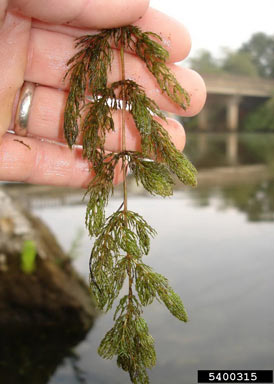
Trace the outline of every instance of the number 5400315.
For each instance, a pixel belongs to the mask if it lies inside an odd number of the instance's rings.
[[[209,381],[212,382],[227,382],[225,381],[234,382],[256,382],[257,380],[257,376],[256,372],[244,372],[246,373],[240,372],[220,372],[216,373],[212,372],[209,372],[208,377]]]

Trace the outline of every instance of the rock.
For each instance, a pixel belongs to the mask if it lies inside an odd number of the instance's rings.
[[[16,204],[1,188],[0,190],[0,326],[2,328],[7,326],[17,328],[39,327],[67,329],[70,334],[81,334],[89,329],[92,325],[96,314],[95,305],[91,298],[88,286],[72,267],[68,256],[64,253],[51,232],[43,222]],[[33,245],[36,250],[36,254],[32,272],[22,272],[22,253],[26,241]]]

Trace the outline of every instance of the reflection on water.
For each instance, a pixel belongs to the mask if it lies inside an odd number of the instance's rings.
[[[256,134],[242,134],[240,135],[236,133],[218,134],[202,133],[203,134],[187,135],[187,144],[186,151],[199,169],[214,167],[237,165],[264,164],[270,167],[274,167],[274,153],[273,149],[274,141],[274,135]]]
[[[200,206],[206,206],[210,205],[213,197],[216,198],[217,196],[220,201],[219,208],[225,209],[234,207],[239,211],[245,213],[249,221],[274,221],[274,180],[268,180],[255,183],[225,186],[222,188],[216,188],[210,191],[208,188],[200,188],[193,193],[193,197]]]
[[[223,208],[235,207],[240,211],[246,213],[248,220],[253,221],[274,221],[274,137],[271,135],[240,135],[233,133],[216,135],[205,134],[190,136],[188,148],[191,152],[194,163],[200,169],[200,173],[202,180],[202,185],[198,188],[190,193],[190,196],[201,206],[209,205],[212,198],[217,196],[220,201],[220,206]],[[203,172],[205,168],[209,169],[212,177],[210,184],[204,185]],[[218,172],[215,167],[221,168],[223,165],[222,173]]]
[[[79,356],[73,351],[73,347],[83,340],[84,336],[83,332],[76,334],[71,334],[69,330],[49,328],[37,328],[34,323],[32,329],[14,329],[6,328],[0,330],[0,338],[1,342],[0,353],[0,371],[1,383],[6,384],[47,384],[51,376],[56,370],[58,366],[62,366],[64,363],[72,368],[72,378],[74,383],[87,383],[79,365]]]
[[[181,296],[188,311],[190,322],[184,325],[175,319],[157,302],[144,311],[151,333],[155,337],[158,360],[157,366],[150,373],[151,383],[164,384],[196,383],[197,369],[273,369],[274,341],[273,333],[274,317],[273,293],[274,287],[274,243],[273,239],[274,223],[274,135],[197,135],[188,137],[187,153],[199,170],[200,182],[196,190],[178,189],[173,198],[159,199],[136,194],[129,201],[130,208],[142,214],[159,233],[152,243],[151,252],[145,261],[168,277],[173,287]],[[97,347],[104,334],[113,324],[109,313],[100,317],[86,339],[74,350],[78,358],[76,371],[90,384],[128,384],[128,376],[117,368],[114,361],[104,361],[97,354]],[[85,208],[83,204],[58,206],[47,204],[35,205],[35,199],[31,199],[35,213],[44,219],[54,231],[65,249],[69,249],[76,232],[83,227]],[[48,384],[76,384],[75,370],[69,359],[65,359],[49,380]],[[86,234],[82,245],[81,256],[75,260],[75,267],[87,278],[88,274],[88,263],[91,241]],[[111,201],[109,212],[117,208],[121,202],[118,198]]]

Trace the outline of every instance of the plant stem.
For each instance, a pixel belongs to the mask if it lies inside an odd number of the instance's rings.
[[[126,150],[126,141],[125,122],[125,106],[126,102],[125,97],[125,92],[124,85],[122,85],[122,151],[125,152]],[[126,160],[124,156],[123,159],[123,163],[122,167],[123,173],[123,181],[124,203],[124,212],[128,211],[127,210],[127,191],[126,170]],[[123,30],[121,27],[121,46],[120,55],[121,63],[122,77],[122,81],[125,81],[125,72],[124,51],[124,43],[123,34]]]
[[[122,151],[125,152],[126,150],[126,140],[125,119],[125,115],[126,103],[124,83],[122,86]],[[127,210],[127,195],[126,160],[126,155],[123,158],[123,163],[122,167],[123,173],[123,190],[125,221],[126,226],[127,224],[127,220],[126,216]],[[130,315],[130,310],[133,294],[132,288],[133,282],[131,270],[131,257],[128,253],[127,256],[128,260],[127,271],[129,281],[128,302],[128,315]],[[124,49],[124,43],[123,28],[121,28],[121,42],[120,57],[121,61],[122,79],[123,83],[125,80],[125,72]]]

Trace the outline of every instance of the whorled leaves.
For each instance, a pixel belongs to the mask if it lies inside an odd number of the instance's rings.
[[[121,298],[114,316],[114,326],[104,337],[98,349],[99,354],[105,358],[117,357],[117,364],[129,373],[132,382],[138,384],[150,383],[146,370],[156,364],[156,357],[153,338],[149,335],[147,326],[142,316],[142,307],[152,303],[154,299],[161,301],[176,318],[187,322],[187,316],[181,300],[169,285],[168,280],[143,263],[142,258],[149,253],[150,240],[156,233],[138,213],[128,210],[124,202],[110,217],[106,218],[105,210],[114,188],[115,173],[121,169],[121,165],[131,172],[137,183],[141,183],[151,195],[172,196],[174,183],[173,173],[185,184],[196,185],[196,170],[186,157],[175,146],[160,122],[166,121],[165,116],[154,101],[147,97],[143,88],[131,79],[124,79],[109,84],[108,77],[114,56],[113,49],[125,49],[139,57],[157,81],[160,88],[174,103],[186,110],[190,101],[188,93],[178,82],[166,64],[168,53],[160,44],[161,38],[156,34],[149,32],[142,32],[137,26],[127,26],[121,28],[104,30],[98,34],[84,36],[77,39],[76,47],[78,51],[68,62],[69,69],[66,76],[70,78],[70,87],[64,115],[64,133],[69,146],[73,147],[81,133],[83,149],[83,157],[87,159],[95,175],[86,192],[87,197],[86,224],[90,235],[95,238],[89,262],[91,287],[100,309],[107,311],[112,308],[113,303],[120,293],[128,275],[128,294]],[[123,150],[117,153],[106,153],[105,148],[106,135],[115,129],[113,114],[122,111],[131,115],[141,138],[141,151]]]

